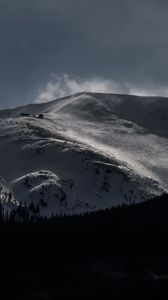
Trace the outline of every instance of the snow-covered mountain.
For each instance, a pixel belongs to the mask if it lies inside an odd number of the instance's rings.
[[[3,179],[0,183],[0,196],[1,200],[4,196],[4,186],[1,182],[6,182],[5,188],[12,195],[4,201],[8,210],[22,203],[32,214],[44,216],[60,213],[75,214],[110,207],[124,203],[138,202],[168,190],[168,98],[142,97],[123,95],[87,93],[80,93],[75,95],[41,104],[33,104],[13,109],[0,111],[0,175]]]

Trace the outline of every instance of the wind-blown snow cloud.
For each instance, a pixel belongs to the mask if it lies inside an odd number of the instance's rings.
[[[128,94],[132,95],[145,96],[149,97],[152,96],[164,97],[168,97],[168,86],[158,86],[160,87],[154,86],[156,87],[152,86],[150,88],[150,86],[142,88],[143,87],[133,87],[133,86],[129,88],[129,90]]]
[[[47,83],[47,84],[44,91],[40,91],[40,92],[35,101],[37,103],[45,102],[48,101],[66,96],[80,92],[92,92],[113,93],[117,93],[121,92],[121,86],[117,83],[115,81],[106,79],[93,77],[94,78],[84,79],[78,78],[67,76],[69,75],[64,75],[60,76],[56,76],[55,79]]]
[[[53,76],[53,79],[47,83],[44,89],[40,91],[38,95],[35,100],[36,103],[41,103],[67,96],[80,92],[86,92],[109,93],[117,93],[134,95],[143,96],[159,96],[168,97],[168,86],[162,86],[158,87],[151,82],[148,82],[146,86],[136,86],[131,82],[124,85],[113,80],[98,77],[94,77],[86,79],[82,79],[78,77],[75,77],[65,74],[58,76]]]

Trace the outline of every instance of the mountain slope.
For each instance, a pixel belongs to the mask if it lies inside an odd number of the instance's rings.
[[[166,129],[168,125],[168,100],[164,98],[141,97],[122,95],[87,93],[80,93],[72,96],[42,104],[33,104],[11,110],[0,111],[0,174],[8,183],[12,189],[15,198],[29,209],[31,213],[45,216],[58,213],[81,213],[124,203],[138,202],[168,190],[168,157],[167,153],[168,143]]]

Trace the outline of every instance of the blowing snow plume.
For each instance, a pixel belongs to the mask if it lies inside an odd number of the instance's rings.
[[[112,79],[108,79],[103,77],[98,77],[94,76],[87,78],[81,78],[77,76],[70,76],[65,74],[60,76],[52,75],[52,79],[45,86],[44,90],[40,90],[35,100],[35,103],[42,103],[50,101],[54,99],[58,99],[67,96],[82,92],[105,93],[112,93],[133,95],[146,96],[161,96],[165,97],[168,96],[168,90],[167,86],[156,86],[152,81],[148,79],[147,84],[136,85],[132,82],[127,82],[123,83],[122,81],[118,82]]]
[[[87,92],[108,93],[119,93],[125,89],[118,83],[112,80],[106,79],[99,77],[93,77],[86,79],[82,79],[78,77],[72,77],[68,75],[64,74],[66,75],[58,76],[54,76],[54,78],[52,81],[48,82],[44,91],[41,91],[35,100],[36,103],[41,103],[49,101],[55,99],[78,93],[81,92]]]

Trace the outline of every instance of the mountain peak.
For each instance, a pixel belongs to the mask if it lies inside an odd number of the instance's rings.
[[[168,101],[160,98],[149,98],[124,95],[83,92],[45,103],[29,105],[10,110],[0,111],[0,174],[6,181],[6,187],[2,189],[7,193],[9,187],[12,191],[15,204],[22,203],[34,214],[38,213],[34,206],[38,208],[40,215],[47,216],[53,213],[65,213],[69,214],[80,213],[110,207],[124,203],[138,202],[149,198],[168,190],[168,159],[167,155],[168,141],[168,134],[166,129],[168,125]]]

